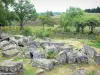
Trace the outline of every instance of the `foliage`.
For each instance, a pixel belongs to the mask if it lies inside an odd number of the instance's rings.
[[[60,24],[63,29],[64,27],[64,31],[67,31],[68,30],[68,26],[69,27],[77,25],[75,23],[75,19],[78,19],[84,15],[84,11],[79,8],[70,7],[67,11],[66,9],[66,12],[60,15]]]
[[[100,42],[87,40],[83,40],[81,41],[90,46],[92,46],[98,48],[100,48]]]
[[[50,35],[50,31],[43,31],[42,33],[42,37],[49,37]]]
[[[42,13],[38,16],[38,19],[41,20],[43,27],[43,31],[44,29],[44,25],[46,24],[52,26],[55,24],[51,16],[50,15],[50,14],[47,10],[46,14]]]
[[[26,20],[28,20],[34,17],[29,17],[31,16],[35,16],[32,14],[36,14],[36,9],[35,11],[34,5],[33,5],[27,0],[20,0],[14,4],[14,9],[20,20],[20,30],[24,29],[23,28],[24,19],[26,23]]]
[[[51,33],[51,31],[43,30],[40,32],[38,33],[40,34],[36,34],[37,36],[42,38],[45,37],[50,37]]]
[[[96,38],[97,42],[99,42],[100,44],[100,33]]]
[[[55,58],[56,57],[56,53],[53,51],[49,51],[48,53],[47,51],[46,58],[50,59],[51,58]]]
[[[87,26],[89,26],[90,32],[91,33],[93,33],[94,28],[100,25],[99,22],[99,20],[95,18],[89,17],[91,18],[88,18],[87,22]]]
[[[53,12],[52,11],[48,11],[45,13],[51,16],[53,16]]]
[[[8,25],[9,25],[9,23],[11,19],[10,17],[13,15],[9,15],[12,13],[8,10],[8,6],[13,4],[14,2],[14,0],[0,0],[0,24],[1,26]]]
[[[27,27],[28,28],[26,28],[22,30],[22,34],[26,36],[32,35],[32,30],[31,29]]]
[[[88,72],[87,75],[93,75],[93,73],[92,72]]]
[[[92,13],[100,13],[100,7],[96,7],[98,8],[86,9],[85,8],[85,12]]]

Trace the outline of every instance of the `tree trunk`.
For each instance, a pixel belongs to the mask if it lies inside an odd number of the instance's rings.
[[[20,30],[23,30],[23,20],[21,20],[20,23]]]
[[[76,32],[80,32],[80,27],[79,24],[76,28]]]
[[[1,38],[1,32],[2,34],[1,25],[0,27],[0,40]]]
[[[43,31],[44,29],[44,22],[43,24]]]
[[[81,27],[82,33],[84,33],[84,27]]]
[[[91,29],[90,34],[94,34],[93,33],[94,28],[92,26]]]

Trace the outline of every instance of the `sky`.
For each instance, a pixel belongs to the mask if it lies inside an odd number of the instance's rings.
[[[48,9],[48,11],[59,12],[65,12],[66,10],[67,9],[71,6],[75,7],[79,7],[83,9],[90,8],[97,8],[95,7],[100,6],[100,0],[31,0],[31,3],[34,4],[35,7],[37,12],[46,12]]]

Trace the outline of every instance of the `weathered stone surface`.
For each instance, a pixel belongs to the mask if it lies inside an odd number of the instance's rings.
[[[55,65],[59,65],[59,61],[58,61],[55,59],[48,59],[50,60],[55,63],[53,64]]]
[[[14,44],[18,45],[18,40],[14,38],[16,37],[10,37],[10,42],[12,43],[16,43]]]
[[[60,43],[56,42],[58,43],[54,42],[56,43],[51,42],[50,45],[53,45],[57,47],[62,46],[64,46],[65,43]]]
[[[5,57],[12,57],[17,55],[19,51],[18,50],[18,46],[16,44],[9,42],[11,41],[3,40],[5,41],[1,41],[0,44],[0,48],[2,51],[2,55]]]
[[[95,56],[95,60],[97,64],[100,64],[100,54],[96,54]]]
[[[93,75],[100,75],[100,72],[97,72]]]
[[[46,70],[51,70],[54,66],[54,62],[48,59],[36,59],[34,60],[33,61],[33,65],[34,67],[38,67],[42,68]]]
[[[70,47],[63,47],[62,49],[67,52],[73,52],[73,49]]]
[[[70,65],[71,64],[76,62],[76,57],[74,53],[72,52],[68,52],[67,55],[67,61]]]
[[[76,71],[71,74],[68,75],[85,75],[84,69],[82,68],[80,68],[80,69]]]
[[[10,73],[15,73],[21,71],[23,68],[23,63],[21,62],[13,62],[10,60],[6,60],[2,62],[0,62],[0,72],[2,72],[7,73],[5,72]]]
[[[77,52],[76,55],[76,63],[88,63],[88,59],[87,55],[81,52]]]
[[[15,39],[19,39],[23,37],[23,35],[15,35],[15,37],[14,35]]]
[[[37,69],[36,71],[36,75],[43,75],[44,71],[43,69]]]
[[[42,39],[49,42],[51,42],[51,38],[45,37]]]
[[[10,44],[10,42],[9,42],[5,40],[5,41],[0,42],[0,49],[5,46]]]
[[[60,51],[61,50],[53,45],[51,46],[46,45],[45,47],[44,45],[45,52],[47,53],[52,51],[56,53],[59,53]]]
[[[84,44],[83,47],[83,48],[87,54],[88,54],[92,57],[94,57],[97,52],[92,48]]]
[[[43,53],[38,52],[34,50],[34,51],[31,50],[25,53],[26,58],[30,58],[28,59],[32,58],[34,59],[41,58],[45,58],[45,54]]]
[[[41,46],[44,48],[46,46],[50,46],[50,43],[52,42],[44,41],[46,42],[41,42]]]
[[[4,51],[2,53],[3,57],[11,57],[15,56],[20,52],[18,50],[14,49],[10,50]]]
[[[15,49],[17,49],[17,45],[15,44],[10,44],[8,45],[7,45],[3,47],[2,48],[3,51]]]
[[[67,56],[65,51],[61,51],[56,57],[56,61],[57,60],[59,64],[65,64],[67,61]]]
[[[33,51],[33,59],[41,58],[45,58],[45,54],[35,51]]]
[[[31,46],[40,47],[40,44],[42,44],[38,41],[32,41],[28,43],[28,46]]]
[[[11,37],[6,33],[1,33],[0,38],[2,39]]]

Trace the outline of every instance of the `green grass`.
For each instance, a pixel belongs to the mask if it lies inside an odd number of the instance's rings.
[[[88,45],[91,46],[98,48],[100,48],[100,42],[87,40],[85,39],[86,40],[81,40],[81,42],[83,42]]]
[[[75,33],[75,29],[74,28],[70,30],[72,31],[70,32],[63,32],[62,28],[58,28],[57,24],[55,27],[49,26],[45,26],[45,30],[51,29],[51,33],[50,38],[52,38],[52,39],[57,41],[58,43],[58,40],[71,44],[75,44],[78,47],[80,44],[80,42],[84,42],[86,44],[90,46],[95,47],[99,50],[96,51],[100,52],[100,43],[96,41],[96,37],[100,32],[100,27],[96,27],[94,31],[94,34],[87,34],[89,33],[89,29],[87,26],[84,31],[85,31],[83,35],[80,31],[80,33]],[[76,65],[74,69],[71,68],[71,65],[67,64],[65,65],[61,65],[54,67],[51,71],[47,71],[42,75],[68,75],[74,71],[82,67],[85,68],[86,72],[87,75],[91,75],[92,74],[88,72],[96,71],[100,71],[100,65],[88,65],[90,64],[84,65],[82,64]],[[31,63],[28,62],[32,60],[27,60],[27,59],[23,57],[19,58],[14,57],[10,59],[14,59],[12,60],[15,61],[23,60],[24,65],[24,69],[22,73],[21,71],[18,75],[36,75],[36,72],[37,68],[33,67],[32,66],[32,62],[29,62]],[[9,33],[13,35],[17,34],[21,34],[21,30],[20,32],[19,26],[5,26],[7,27],[2,27],[2,30],[5,32]],[[36,23],[32,25],[32,23],[29,23],[27,24],[32,26],[25,26],[26,29],[27,27],[31,30],[33,35],[35,35],[33,34],[39,35],[43,28],[41,27],[43,26],[38,26]],[[91,14],[87,13],[86,15],[98,18],[100,18],[100,14]],[[5,60],[9,59],[7,58],[2,57],[2,56],[0,53],[0,62],[4,60]],[[53,19],[59,18],[58,16],[55,18]],[[42,49],[38,49],[41,51],[42,51]],[[37,38],[37,40],[41,40],[39,39]],[[57,21],[58,23],[58,20]]]

